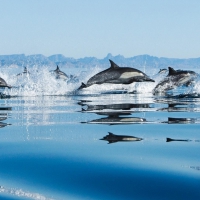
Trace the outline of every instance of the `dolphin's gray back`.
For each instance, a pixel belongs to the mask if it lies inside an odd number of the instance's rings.
[[[142,72],[139,70],[133,68],[125,67],[120,67],[118,68],[110,68],[101,72],[100,72],[92,77],[88,80],[87,85],[88,86],[95,84],[110,83],[124,83],[122,82],[123,78],[125,80],[132,79],[134,76],[137,81],[137,78],[141,77],[145,77],[146,75]],[[128,78],[126,77],[131,76]]]
[[[113,81],[111,80],[118,79],[120,76],[120,72],[117,70],[109,68],[110,69],[107,69],[103,71],[98,73],[89,79],[87,83],[87,86],[94,85],[92,84],[97,84],[108,83],[108,81]]]

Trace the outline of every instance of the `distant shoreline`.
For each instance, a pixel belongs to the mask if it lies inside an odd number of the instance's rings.
[[[113,56],[110,52],[107,56],[102,59],[99,59],[95,57],[88,57],[80,58],[76,59],[71,57],[66,57],[61,54],[57,54],[49,56],[48,57],[41,54],[28,55],[22,54],[0,55],[0,67],[14,65],[23,66],[27,66],[31,67],[35,65],[42,65],[53,66],[58,65],[64,67],[83,67],[87,66],[92,67],[96,66],[103,67],[109,67],[109,59],[111,59],[117,63],[121,66],[128,66],[137,68],[146,67],[167,68],[165,67],[171,66],[175,68],[191,68],[200,67],[200,58],[189,58],[185,59],[181,58],[174,58],[158,57],[145,54],[146,55],[140,55],[127,58],[121,55]]]

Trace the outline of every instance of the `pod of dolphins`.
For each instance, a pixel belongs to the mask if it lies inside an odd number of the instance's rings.
[[[93,76],[85,83],[82,82],[81,86],[76,90],[81,90],[85,88],[89,87],[95,84],[102,84],[106,83],[117,84],[130,84],[134,82],[155,82],[154,80],[141,71],[137,69],[129,67],[121,67],[119,66],[111,60],[110,61],[109,59],[111,67],[107,69],[100,72]],[[157,84],[153,90],[153,94],[162,93],[180,86],[188,86],[193,83],[195,79],[198,75],[196,72],[187,70],[175,70],[171,67],[168,67],[168,75],[162,80]],[[59,79],[68,80],[69,78],[65,73],[60,70],[58,66],[55,70],[50,71],[51,73],[55,75],[56,79]],[[0,87],[3,88],[12,88],[12,86],[8,85],[4,79],[0,77]],[[25,66],[23,73],[17,75],[17,76],[26,74],[30,74]],[[162,73],[166,73],[167,69],[162,69],[157,73],[161,74]],[[72,78],[74,77],[69,76]]]

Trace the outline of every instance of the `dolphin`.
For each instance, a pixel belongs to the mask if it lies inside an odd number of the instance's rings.
[[[160,69],[158,73],[159,74],[166,73],[167,71],[167,69],[163,68],[164,69]]]
[[[134,68],[126,67],[120,67],[111,60],[109,60],[111,65],[110,68],[107,69],[98,73],[89,79],[86,84],[82,83],[82,85],[77,90],[88,87],[94,84],[101,84],[105,83],[118,84],[130,84],[134,82],[142,82],[146,81],[155,82],[155,81],[151,79],[144,73]]]
[[[193,71],[185,70],[175,70],[171,67],[168,67],[169,71],[169,72],[166,78],[156,85],[156,86],[153,91],[153,94],[160,93],[158,92],[163,92],[174,89],[174,88],[185,85],[189,85],[189,83],[190,83],[196,78],[198,74]]]
[[[24,71],[21,73],[17,74],[17,76],[26,75],[31,73],[27,70],[27,67],[24,67]]]
[[[5,87],[9,88],[13,88],[9,85],[8,85],[4,79],[0,77],[0,89],[2,87],[3,88],[7,88]]]
[[[121,141],[125,142],[130,141],[141,141],[142,139],[143,138],[133,137],[135,136],[121,135],[117,135],[110,132],[109,133],[108,131],[109,135],[107,135],[101,139],[99,140],[107,140],[108,142],[108,144],[117,142]]]
[[[179,141],[188,142],[192,140],[186,139],[178,139],[166,138],[166,142]]]
[[[58,64],[56,69],[51,71],[52,72],[55,74],[56,79],[59,79],[68,80],[69,78],[66,74],[59,69]]]

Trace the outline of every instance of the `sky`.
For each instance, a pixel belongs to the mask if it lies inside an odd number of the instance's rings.
[[[92,0],[0,0],[0,55],[21,54],[29,55],[36,54],[41,54],[48,56],[55,54],[62,54],[67,57],[81,58],[86,57],[91,57],[104,58],[109,53],[115,56],[120,54],[126,57],[130,57],[147,54],[158,57],[179,58],[195,58],[200,57],[200,0],[102,0],[98,1]]]

